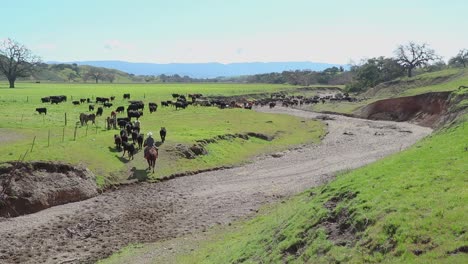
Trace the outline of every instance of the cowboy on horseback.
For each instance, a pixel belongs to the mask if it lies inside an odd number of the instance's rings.
[[[155,145],[155,141],[153,137],[151,136],[153,135],[152,132],[148,132],[147,135],[148,136],[144,143],[145,148],[144,151],[144,157],[147,158],[149,150],[152,148],[155,148],[157,150],[156,146]]]
[[[151,169],[151,167],[154,174],[155,163],[156,165],[156,160],[158,156],[158,149],[156,148],[154,139],[152,137],[152,132],[148,132],[147,136],[149,137],[146,139],[144,144],[145,148],[144,152],[144,156],[148,163],[148,169]]]

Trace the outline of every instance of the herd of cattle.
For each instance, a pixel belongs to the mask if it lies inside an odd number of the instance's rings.
[[[196,106],[215,106],[222,109],[229,108],[239,108],[252,109],[252,106],[266,106],[273,107],[280,104],[285,107],[294,106],[299,106],[311,104],[325,103],[326,101],[333,102],[347,101],[348,102],[355,102],[359,99],[350,97],[348,93],[331,95],[306,97],[301,95],[289,96],[285,93],[272,93],[270,97],[254,100],[241,99],[235,100],[228,98],[209,98],[205,97],[201,94],[190,94],[186,95],[172,93],[173,100],[161,101],[160,103],[161,107],[175,107],[175,110],[184,109],[191,105]],[[72,101],[72,104],[77,105],[88,103],[88,112],[95,111],[95,103],[103,106],[98,106],[95,114],[80,114],[80,121],[82,125],[88,121],[94,121],[96,116],[102,116],[104,108],[111,108],[115,99],[115,95],[110,97],[96,97],[94,102],[89,98],[82,98],[79,100]],[[122,113],[127,112],[127,120],[134,118],[138,119],[142,116],[145,105],[142,100],[134,101],[128,100],[129,104],[125,110],[125,106],[119,106],[111,113]],[[67,101],[67,96],[61,95],[40,98],[43,103],[59,104]],[[148,102],[148,108],[150,113],[156,112],[159,105],[155,102]],[[35,108],[39,114],[47,114],[47,107]],[[113,127],[123,123],[118,120],[108,120]],[[123,99],[130,99],[130,94],[124,94]]]
[[[278,105],[285,107],[306,105],[311,104],[325,103],[326,101],[333,102],[343,101],[352,102],[358,101],[358,99],[350,97],[347,93],[341,94],[307,97],[300,95],[295,95],[291,96],[281,92],[279,93],[273,93],[268,97],[254,100],[250,100],[240,97],[234,99],[227,97],[205,97],[201,94],[190,94],[186,95],[173,93],[172,96],[173,100],[160,101],[161,107],[174,107],[175,110],[184,109],[191,105],[194,106],[217,107],[222,109],[231,108],[237,108],[252,109],[252,105],[260,107],[267,106],[272,108]],[[120,134],[114,135],[114,142],[118,150],[123,150],[123,157],[127,152],[131,160],[137,149],[141,149],[144,141],[144,134],[140,132],[140,123],[139,118],[144,115],[145,103],[140,100],[130,100],[130,94],[123,94],[123,99],[128,100],[129,106],[117,106],[106,119],[106,123],[107,129],[120,129]],[[96,97],[94,101],[89,98],[82,98],[71,102],[76,106],[87,103],[88,105],[88,113],[81,113],[79,116],[79,122],[82,126],[86,125],[90,121],[95,125],[97,116],[102,116],[104,112],[104,108],[112,108],[115,101],[115,96],[108,97]],[[63,95],[51,96],[41,98],[41,103],[59,104],[67,101],[67,96]],[[148,109],[150,114],[157,111],[159,105],[155,102],[148,102]],[[161,141],[164,142],[167,133],[165,128],[161,128],[160,133]],[[35,108],[39,114],[47,114],[47,107]],[[127,115],[122,117],[117,117],[118,114],[124,114],[126,111]],[[132,122],[132,117],[137,120]]]

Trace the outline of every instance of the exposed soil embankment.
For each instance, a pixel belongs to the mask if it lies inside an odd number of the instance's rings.
[[[87,169],[82,167],[77,167],[67,164],[60,163],[40,162],[22,163],[18,162],[0,163],[0,216],[15,216],[32,213],[54,206],[84,200],[98,195],[93,173]]]
[[[423,126],[432,127],[437,127],[440,123],[447,112],[449,107],[449,99],[451,92],[433,92],[414,96],[386,99],[372,103],[360,109],[354,114],[362,118],[376,120],[405,121],[410,121]]]

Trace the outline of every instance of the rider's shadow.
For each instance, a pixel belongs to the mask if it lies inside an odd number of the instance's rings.
[[[145,181],[149,178],[148,177],[149,172],[145,169],[136,169],[136,167],[132,167],[131,172],[133,172],[129,175],[128,180],[136,179],[140,182]]]

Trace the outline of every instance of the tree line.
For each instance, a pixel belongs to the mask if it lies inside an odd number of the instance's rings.
[[[427,71],[434,71],[449,67],[466,67],[468,63],[468,49],[461,49],[458,54],[450,58],[447,65],[438,54],[425,43],[421,44],[411,42],[398,46],[394,52],[395,57],[377,57],[364,60],[359,64],[351,65],[350,69],[346,70],[342,67],[331,67],[321,71],[302,70],[277,72],[235,77],[222,77],[201,79],[177,75],[134,75],[115,70],[90,66],[79,66],[75,64],[55,64],[49,65],[41,62],[40,58],[32,53],[27,47],[11,39],[6,39],[0,43],[0,72],[9,82],[10,88],[14,88],[15,82],[18,78],[23,78],[41,74],[46,75],[52,72],[62,79],[70,82],[81,81],[85,82],[92,81],[96,83],[106,81],[113,83],[118,76],[133,82],[184,83],[203,82],[223,82],[256,83],[288,84],[306,86],[316,84],[346,84],[347,92],[362,92],[381,83],[403,76],[412,77],[415,70],[420,69]]]

